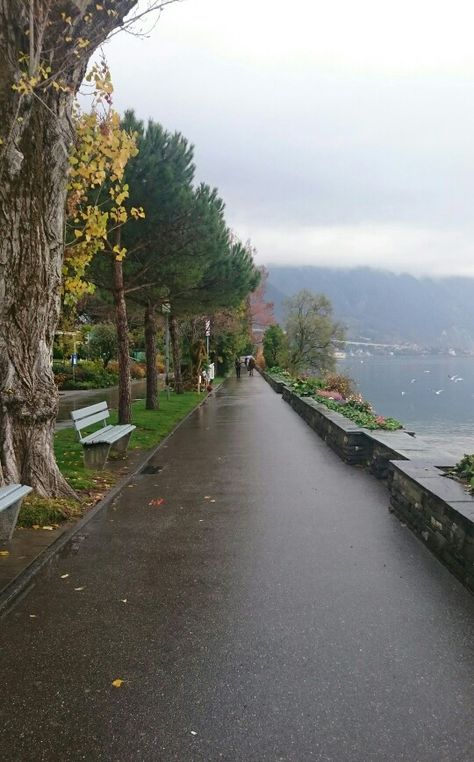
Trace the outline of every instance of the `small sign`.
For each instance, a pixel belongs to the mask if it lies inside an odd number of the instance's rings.
[[[162,305],[162,313],[165,314],[170,313],[171,309],[171,306],[169,302],[164,302]]]
[[[76,366],[78,361],[78,357],[76,353],[73,353],[71,356],[71,364],[72,366]]]
[[[206,337],[210,337],[211,333],[210,327],[211,325],[210,320],[206,320],[205,325],[205,333]]]

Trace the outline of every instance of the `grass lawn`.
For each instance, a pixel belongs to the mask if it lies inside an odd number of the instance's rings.
[[[63,499],[42,498],[32,495],[27,496],[23,502],[18,521],[18,527],[28,527],[55,526],[66,520],[79,517],[90,507],[99,501],[116,481],[119,475],[108,471],[92,471],[84,467],[82,445],[78,442],[75,430],[71,428],[62,430],[56,433],[54,443],[57,462],[61,472],[80,498],[80,502]],[[137,427],[130,439],[129,450],[140,450],[145,451],[157,446],[192,409],[205,399],[205,395],[194,392],[186,392],[182,395],[170,394],[170,399],[166,400],[166,393],[160,392],[160,409],[155,411],[146,411],[144,399],[132,404],[132,421]],[[110,420],[112,424],[117,423],[117,412],[112,410]],[[219,384],[224,379],[215,379],[215,385]]]

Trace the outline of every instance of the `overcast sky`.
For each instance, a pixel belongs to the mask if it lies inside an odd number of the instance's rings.
[[[194,144],[198,179],[218,187],[227,207],[228,223],[244,241],[249,237],[257,250],[257,262],[346,266],[369,265],[417,274],[474,274],[474,3],[462,0],[285,0],[187,0],[168,7],[147,40],[121,33],[105,46],[115,85],[115,106],[120,110],[133,106],[139,118],[152,118],[171,130],[179,130]]]

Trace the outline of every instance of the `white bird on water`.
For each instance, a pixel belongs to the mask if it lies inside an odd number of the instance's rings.
[[[416,378],[412,378],[410,382],[412,384],[416,382],[417,380]]]
[[[438,389],[440,390],[436,390],[435,393],[436,395],[440,395],[444,390],[445,389]]]
[[[458,377],[454,379],[455,384],[456,383],[461,382],[464,380],[462,377]]]
[[[432,371],[428,370],[424,370],[424,373],[429,373]]]

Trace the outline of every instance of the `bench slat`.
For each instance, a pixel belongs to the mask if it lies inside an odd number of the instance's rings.
[[[105,411],[99,412],[94,415],[89,416],[85,418],[74,421],[75,429],[80,432],[82,429],[86,428],[95,424],[106,420],[110,415],[109,410]]]
[[[6,487],[0,488],[0,511],[6,509],[24,497],[32,491],[32,487],[18,484],[14,484]]]
[[[83,444],[91,442],[91,441],[99,435],[103,435],[110,430],[114,428],[111,424],[110,424],[106,426],[81,438],[81,443]]]
[[[137,427],[134,425],[120,425],[116,426],[108,426],[86,437],[82,440],[82,444],[89,445],[104,443],[114,444],[114,442],[132,432]]]
[[[101,411],[107,411],[108,415],[108,408],[107,403],[108,402],[104,401],[99,403],[83,408],[71,411],[71,416],[74,421],[86,417],[93,415]]]

